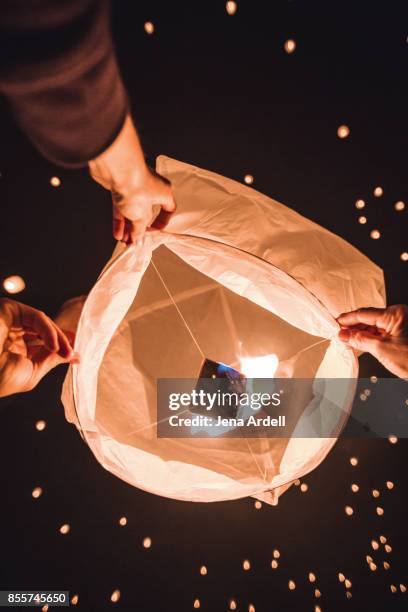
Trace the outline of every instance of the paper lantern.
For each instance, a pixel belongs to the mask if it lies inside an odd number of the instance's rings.
[[[296,480],[319,465],[334,444],[350,413],[358,367],[355,353],[337,339],[339,326],[335,319],[341,312],[368,305],[384,307],[384,284],[382,271],[348,243],[283,205],[242,184],[202,169],[161,156],[157,161],[157,172],[171,180],[178,209],[164,232],[147,232],[143,247],[119,245],[86,300],[78,326],[75,348],[81,355],[81,363],[70,367],[62,396],[67,419],[76,424],[98,461],[109,471],[138,488],[175,499],[193,501],[218,501],[251,496],[271,504]],[[157,438],[156,381],[160,378],[197,378],[204,359],[263,377],[320,379],[337,378],[352,380],[341,401],[341,410],[334,410],[323,389],[318,402],[303,398],[295,405],[299,418],[295,429],[288,438],[245,438],[241,437]],[[329,435],[321,437],[322,426]]]

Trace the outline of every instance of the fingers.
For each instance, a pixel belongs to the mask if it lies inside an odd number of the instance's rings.
[[[380,337],[377,335],[372,334],[366,331],[351,329],[341,329],[338,335],[339,340],[340,340],[349,346],[359,351],[367,352],[378,358],[378,355],[382,341]]]
[[[346,313],[341,314],[337,319],[340,325],[345,326],[352,326],[362,324],[377,327],[382,327],[383,318],[386,311],[386,309],[367,308],[360,308],[360,309]]]
[[[57,353],[64,358],[68,358],[72,355],[73,350],[67,337],[49,317],[44,313],[24,304],[16,302],[18,310],[18,316],[20,324],[25,330],[32,331],[38,334],[45,346],[49,351]]]
[[[124,217],[113,204],[113,216],[112,223],[113,237],[118,241],[124,241],[125,223],[125,219]]]
[[[130,234],[128,243],[133,244],[140,246],[143,244],[145,231],[146,231],[146,224],[139,222],[132,222],[130,228]]]

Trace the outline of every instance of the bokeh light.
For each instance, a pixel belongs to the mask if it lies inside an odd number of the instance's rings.
[[[10,294],[16,294],[21,292],[25,289],[26,285],[24,279],[20,276],[16,275],[12,275],[3,280],[3,287],[6,292]]]

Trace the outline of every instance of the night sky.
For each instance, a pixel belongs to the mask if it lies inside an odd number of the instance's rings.
[[[189,611],[199,599],[200,609],[213,612],[235,609],[252,612],[292,611],[329,612],[380,612],[408,609],[408,593],[401,592],[400,584],[408,586],[406,441],[340,439],[326,460],[302,481],[309,486],[305,493],[296,485],[281,497],[278,507],[255,508],[253,499],[205,505],[173,501],[134,489],[102,469],[74,428],[65,421],[59,395],[65,372],[62,367],[49,375],[34,392],[0,402],[0,543],[0,589],[63,589],[79,596],[77,607],[91,612],[112,609],[143,612]],[[115,0],[113,26],[119,60],[146,155],[153,166],[156,155],[161,153],[242,181],[246,174],[254,175],[254,188],[280,201],[348,240],[384,269],[389,303],[408,303],[407,262],[401,261],[401,253],[408,252],[408,200],[406,176],[407,122],[406,70],[408,50],[407,3],[394,1],[238,1],[237,14],[227,15],[224,1],[188,2],[138,2]],[[90,180],[86,170],[59,169],[41,157],[18,129],[2,99],[0,118],[0,194],[2,206],[0,280],[14,273],[24,277],[27,287],[17,298],[54,315],[63,300],[89,291],[112,251],[110,195]],[[387,375],[372,358],[361,358],[361,376]],[[339,125],[348,125],[351,134],[343,140],[336,135]],[[290,38],[296,42],[295,52],[286,54],[283,43]],[[277,569],[270,568],[274,549],[280,552]],[[146,20],[155,24],[152,36],[143,30]],[[116,588],[122,593],[117,604],[109,601]],[[52,175],[62,179],[59,188],[49,185]],[[338,580],[340,572],[353,584],[348,588]],[[371,571],[365,556],[370,555],[378,569]],[[379,535],[385,536],[392,550],[387,553]],[[37,500],[31,494],[36,486],[44,490]],[[63,523],[71,526],[66,536],[58,531]],[[405,210],[395,211],[396,201],[406,202]],[[357,198],[365,200],[364,210],[355,208]],[[374,228],[382,234],[377,241],[369,236]],[[47,423],[41,432],[35,428],[39,419]],[[383,195],[374,197],[374,187],[382,187]],[[355,510],[351,517],[344,512],[347,504]],[[143,547],[144,538],[151,537],[151,548]],[[309,582],[309,572],[316,574],[316,583]],[[360,485],[357,493],[351,492],[351,483]],[[378,550],[372,549],[371,540],[381,543]],[[243,570],[244,559],[250,561],[250,569]],[[296,583],[294,591],[288,588],[289,579]],[[128,524],[118,525],[124,515]],[[357,222],[362,214],[368,223]]]

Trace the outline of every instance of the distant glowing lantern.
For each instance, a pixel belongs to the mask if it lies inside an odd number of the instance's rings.
[[[254,504],[254,507],[258,510],[262,508],[262,503],[258,500],[256,500]]]
[[[248,612],[256,612],[255,606],[253,604],[249,604],[248,608]]]
[[[43,431],[45,429],[46,425],[46,421],[42,420],[40,420],[36,422],[36,429],[39,431]]]
[[[231,0],[230,0],[226,2],[226,10],[229,15],[234,15],[237,11],[237,4],[235,1]]]
[[[372,493],[373,497],[378,498],[380,495],[380,491],[379,491],[375,489],[371,491],[373,492]]]
[[[366,224],[367,222],[367,217],[365,216],[361,216],[358,218],[358,222],[361,224]]]
[[[321,591],[319,589],[315,589],[314,592],[315,599],[316,598],[320,598],[321,596]]]
[[[122,526],[126,526],[127,524],[127,518],[125,517],[121,517],[119,520],[119,525]]]
[[[72,596],[71,601],[71,605],[77,605],[79,600],[79,596],[76,594]]]
[[[381,535],[380,538],[379,537],[381,543],[384,544],[387,542],[387,538],[385,536]]]
[[[247,174],[244,178],[245,183],[248,184],[248,185],[253,183],[254,179],[255,178],[251,175]]]
[[[355,204],[355,205],[357,209],[361,209],[365,207],[365,201],[361,199],[358,199]]]
[[[200,574],[203,576],[207,575],[208,571],[207,573],[207,567],[203,565],[203,566],[200,567]]]
[[[302,483],[300,487],[301,492],[307,492],[308,490],[308,485],[306,483]]]
[[[392,552],[392,547],[388,544],[387,543],[384,547],[385,551],[388,553]]]
[[[390,588],[392,593],[396,593],[397,591],[397,587],[394,585],[390,585]]]
[[[346,579],[344,583],[346,588],[348,589],[352,587],[352,582],[348,579]]]
[[[150,537],[145,537],[143,541],[143,547],[147,549],[151,547],[152,545],[152,541]]]
[[[348,516],[352,516],[354,512],[353,508],[350,506],[346,506],[345,508],[345,512]]]
[[[112,592],[110,599],[112,603],[116,603],[120,600],[121,594],[120,590],[117,589]]]
[[[278,561],[275,559],[274,559],[271,561],[271,565],[272,569],[277,569],[279,564],[278,565]]]
[[[356,484],[354,482],[351,486],[351,489],[353,493],[357,493],[359,490],[359,486]]]
[[[55,176],[53,176],[52,178],[51,176],[50,182],[51,186],[55,187],[59,187],[61,185],[61,181],[59,177]]]
[[[339,573],[338,576],[338,578],[340,582],[344,582],[345,581],[345,577],[343,573]]]
[[[10,294],[16,294],[21,292],[26,288],[25,282],[22,277],[15,275],[6,278],[3,282],[3,287],[6,292]]]
[[[68,524],[62,524],[59,530],[62,535],[66,535],[67,534],[70,532],[70,525]]]
[[[384,513],[384,509],[381,507],[377,507],[376,510],[377,515],[382,516]]]
[[[285,41],[284,45],[284,49],[286,53],[291,54],[295,51],[296,47],[296,43],[293,39],[289,39]]]
[[[371,545],[374,550],[378,550],[379,548],[379,544],[376,540],[372,540],[371,543]]]
[[[275,549],[273,552],[273,557],[276,559],[280,558],[280,554],[279,550]]]
[[[237,604],[235,600],[231,599],[229,602],[229,609],[232,610],[237,610]]]
[[[346,125],[340,125],[337,130],[337,134],[340,139],[344,139],[348,137],[350,133],[350,130],[348,126]]]
[[[371,238],[376,240],[380,238],[381,236],[381,234],[379,230],[375,229],[371,231],[370,236]]]
[[[296,588],[296,584],[295,581],[291,580],[289,580],[288,584],[289,590],[294,590]]]
[[[347,591],[346,594],[347,599],[351,599],[352,597],[352,593],[349,591]]]
[[[152,22],[148,21],[149,22],[145,22],[144,27],[144,29],[147,34],[152,35],[154,32],[154,25]]]
[[[405,208],[405,203],[402,201],[397,201],[394,205],[395,210],[399,212],[404,210]]]
[[[358,459],[355,457],[351,457],[350,460],[350,464],[354,467],[355,465],[356,467],[358,463]]]
[[[246,571],[248,571],[251,567],[250,561],[248,560],[244,560],[243,563],[243,569]]]
[[[375,197],[381,197],[383,194],[384,193],[382,187],[378,186],[374,189],[373,193]]]
[[[199,609],[200,607],[200,601],[199,599],[195,599],[193,603],[194,610],[195,609]]]
[[[371,571],[376,571],[377,569],[377,565],[373,562],[372,561],[369,565]]]
[[[402,252],[400,256],[401,260],[405,262],[406,261],[408,261],[408,252]]]
[[[33,489],[32,493],[32,497],[36,499],[40,497],[42,493],[42,489],[41,487],[37,487]]]
[[[316,575],[314,573],[310,572],[308,576],[309,582],[314,583],[316,580]]]
[[[384,569],[388,570],[389,568],[390,570],[390,563],[386,561],[384,561],[383,564]]]
[[[398,441],[398,437],[394,435],[390,435],[388,438],[388,441],[392,444],[396,444]]]
[[[390,490],[392,490],[394,487],[394,483],[391,481],[387,481],[386,483],[386,487]]]

